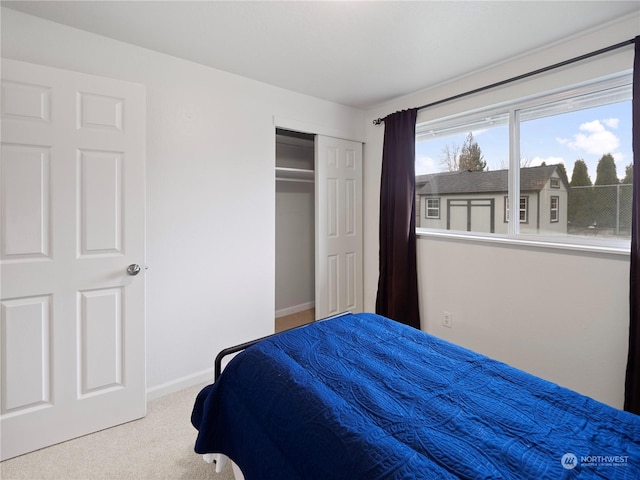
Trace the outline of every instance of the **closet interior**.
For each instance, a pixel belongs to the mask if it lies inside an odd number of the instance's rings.
[[[276,320],[295,315],[291,320],[296,322],[300,316],[314,320],[313,310],[315,305],[315,158],[314,135],[280,129],[276,129],[276,161],[275,171],[276,193],[276,215],[275,314]]]

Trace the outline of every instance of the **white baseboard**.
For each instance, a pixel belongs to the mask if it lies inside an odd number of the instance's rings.
[[[173,393],[201,384],[213,383],[214,379],[214,370],[211,368],[200,372],[196,373],[159,385],[153,387],[147,388],[146,392],[148,401],[160,398]],[[315,302],[309,302],[276,311],[276,318],[304,311],[315,307]]]
[[[315,308],[315,302],[308,302],[306,303],[278,310],[275,313],[275,317],[278,318],[288,315],[294,314],[303,311],[310,309]]]
[[[213,367],[204,371],[190,375],[156,386],[146,389],[147,401],[153,400],[200,384],[213,383],[214,379],[214,372]]]

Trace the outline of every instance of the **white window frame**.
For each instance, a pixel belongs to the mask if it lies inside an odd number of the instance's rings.
[[[522,223],[528,223],[529,219],[528,213],[529,211],[529,200],[528,196],[522,196],[521,194],[519,204],[519,222]],[[523,206],[524,203],[524,208]]]
[[[521,195],[520,200],[518,205],[519,219],[519,223],[528,223],[529,197],[526,195]],[[504,223],[509,223],[510,207],[509,196],[505,196],[505,210]],[[522,206],[524,201],[524,209]],[[524,213],[524,219],[523,216],[523,211]]]
[[[441,204],[440,199],[439,197],[433,198],[435,197],[427,197],[425,200],[425,218],[428,219],[440,219],[440,212]],[[434,201],[437,202],[437,207],[430,207],[429,204],[430,201]],[[431,210],[437,210],[437,214],[435,215],[430,215],[429,211]]]
[[[519,131],[521,112],[526,111],[525,120],[533,118],[536,106],[539,116],[554,110],[560,113],[562,108],[570,108],[569,100],[574,99],[579,102],[581,97],[593,95],[593,105],[600,105],[604,103],[597,103],[597,92],[621,88],[628,88],[629,95],[624,94],[620,100],[631,96],[632,71],[625,71],[593,81],[589,81],[543,93],[521,98],[485,108],[419,123],[416,127],[416,140],[423,138],[450,134],[460,131],[468,131],[470,125],[483,125],[495,118],[499,124],[508,114],[509,136],[509,176],[508,197],[510,202],[508,206],[509,211],[520,211],[520,131]],[[546,236],[542,234],[525,234],[520,232],[520,224],[525,222],[508,222],[508,235],[496,234],[449,232],[440,229],[416,228],[416,234],[423,235],[454,237],[465,237],[492,242],[518,243],[553,248],[585,250],[611,253],[628,254],[630,250],[630,241],[582,237]],[[514,204],[514,198],[518,198],[518,204]],[[563,105],[558,103],[568,101]]]
[[[550,196],[550,223],[557,223],[560,221],[559,216],[560,208],[559,210],[560,201],[560,197],[558,196]],[[554,200],[555,202],[555,208],[554,205]]]

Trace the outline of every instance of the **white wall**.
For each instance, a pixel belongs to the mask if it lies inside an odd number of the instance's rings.
[[[24,61],[141,83],[147,88],[147,262],[150,266],[147,276],[147,384],[151,397],[211,378],[213,359],[221,348],[271,333],[274,326],[275,189],[274,174],[275,139],[274,116],[285,126],[308,125],[320,133],[363,138],[363,117],[360,111],[277,88],[237,76],[2,8],[2,56]]]
[[[605,254],[548,249],[428,236],[421,236],[418,241],[420,304],[423,330],[493,357],[617,407],[622,408],[629,322],[628,299],[629,259],[627,255]],[[372,126],[372,120],[395,111],[422,105],[499,81],[633,38],[638,34],[639,16],[634,15],[550,47],[487,69],[438,87],[401,98],[365,113],[366,132],[364,193],[365,251],[365,310],[374,310],[378,271],[378,201],[384,126]],[[632,47],[604,57],[600,57],[535,78],[419,112],[418,122],[467,111],[572,83],[588,80],[633,67],[633,51]],[[443,310],[453,313],[453,329],[442,327]]]

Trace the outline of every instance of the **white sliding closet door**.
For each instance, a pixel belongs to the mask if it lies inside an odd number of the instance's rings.
[[[0,419],[2,460],[144,416],[146,412],[144,303],[145,219],[145,95],[144,86],[26,63],[2,59],[1,236],[1,398]]]
[[[318,135],[315,140],[316,206],[316,319],[346,311],[359,312],[363,307],[363,277],[362,196],[362,143]]]

